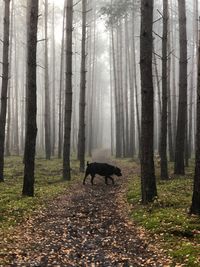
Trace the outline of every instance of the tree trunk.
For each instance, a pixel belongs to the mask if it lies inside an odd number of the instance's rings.
[[[171,90],[172,100],[172,120],[173,138],[173,142],[174,158],[175,156],[175,142],[176,138],[177,122],[177,90],[176,79],[177,75],[176,64],[176,59],[174,55],[172,57],[172,86]],[[171,23],[172,44],[172,50],[176,51],[176,46],[177,32],[176,27],[174,30],[173,27],[173,23]],[[170,0],[171,6],[171,15],[176,21],[177,17],[176,13],[173,12],[174,8],[175,8],[172,3],[172,0]]]
[[[177,128],[176,141],[175,156],[175,160],[174,173],[180,175],[184,175],[185,173],[184,159],[185,147],[186,129],[187,131],[186,123],[187,125],[187,45],[186,22],[186,17],[185,0],[178,0],[179,16],[179,23],[180,53],[180,57],[179,66],[180,70],[179,79],[179,96],[178,117]]]
[[[28,11],[27,32],[27,106],[26,113],[27,111],[26,124],[26,134],[25,143],[24,164],[25,162],[24,171],[24,175],[23,188],[22,195],[33,196],[34,194],[34,180],[35,158],[35,150],[37,131],[37,124],[36,120],[37,110],[37,97],[36,72],[36,68],[37,60],[36,62],[37,48],[37,35],[38,13],[38,0],[28,0],[28,6],[27,13]]]
[[[59,109],[58,134],[58,158],[61,158],[63,141],[63,129],[62,124],[63,126],[62,113],[62,108],[63,100],[62,102],[63,88],[63,75],[64,69],[63,71],[64,65],[64,43],[65,33],[64,35],[65,29],[65,22],[66,4],[66,0],[65,0],[63,12],[63,17],[62,34],[61,52],[60,63],[60,79],[59,96]]]
[[[121,157],[124,157],[125,155],[125,125],[124,108],[124,93],[123,86],[124,88],[123,81],[123,44],[122,26],[122,19],[119,24],[119,66],[120,84],[119,88],[120,90],[120,111],[121,129],[120,127],[121,133],[121,137],[120,135],[122,146],[122,150]]]
[[[48,24],[47,26],[48,20],[48,0],[45,0],[45,117],[45,145],[46,159],[50,160],[51,156],[51,137],[50,118],[50,100],[49,81],[49,75],[48,56]]]
[[[134,10],[133,8],[132,15],[132,44],[133,68],[133,76],[134,82],[133,80],[135,87],[135,93],[136,111],[137,128],[138,132],[138,143],[139,151],[138,153],[140,159],[141,149],[141,129],[140,122],[139,105],[139,93],[137,79],[137,72],[136,55],[135,39],[135,35],[134,14]],[[131,114],[133,112],[132,110]],[[133,116],[132,114],[131,116]],[[134,96],[133,97],[134,99]]]
[[[4,168],[4,153],[5,133],[6,118],[7,106],[7,92],[8,88],[9,70],[9,60],[8,62],[9,56],[9,34],[10,14],[10,0],[6,0],[8,1],[3,1],[5,2],[4,21],[4,29],[3,50],[3,68],[2,81],[1,98],[1,102],[0,123],[0,182],[4,180],[4,176],[3,172]]]
[[[72,43],[73,21],[73,0],[67,0],[66,22],[66,75],[65,96],[65,105],[64,132],[64,138],[63,159],[63,179],[66,180],[70,180],[71,178],[70,163],[70,152],[71,128],[72,106]]]
[[[112,51],[112,55],[113,69],[114,87],[114,91],[115,109],[115,127],[116,125],[115,134],[116,134],[115,141],[116,142],[115,146],[116,152],[116,156],[117,158],[121,156],[121,152],[120,143],[119,138],[120,140],[120,124],[119,111],[119,107],[118,90],[117,73],[116,53],[115,50],[116,52],[114,37],[114,30],[112,26],[111,28],[111,33]]]
[[[168,102],[168,135],[169,153],[169,158],[170,162],[174,162],[174,151],[173,140],[172,121],[172,107],[171,84],[171,54],[170,56],[171,50],[171,34],[169,30],[168,31],[167,49],[168,55],[168,60],[167,69],[168,67],[167,74],[167,84]],[[168,29],[170,29],[170,19],[168,18]],[[168,16],[169,18],[169,4],[168,6]]]
[[[197,44],[198,40],[197,38],[198,24],[198,7],[197,0],[193,0],[193,11],[195,15],[194,14],[193,21],[193,30],[194,28],[193,36],[192,55],[191,54],[192,59],[191,66],[191,71],[190,90],[189,109],[189,116],[188,125],[189,130],[188,137],[188,150],[189,158],[191,158],[193,150],[192,148],[192,144],[193,138],[192,139],[193,123],[193,115],[194,103],[193,105],[194,97],[194,88],[196,84],[194,81],[196,77],[196,68],[195,61],[196,55],[195,51],[198,50]]]
[[[130,56],[129,49],[129,44],[128,39],[129,41],[128,34],[128,24],[127,15],[125,16],[124,27],[124,36],[125,34],[124,47],[128,48],[126,49],[124,49],[124,65],[125,63],[124,70],[125,70],[124,75],[124,109],[125,117],[124,115],[125,125],[125,154],[124,152],[125,157],[129,157],[130,155],[129,151],[131,147],[129,136],[130,136],[129,123],[130,119],[129,118],[130,114],[129,109],[129,93],[128,95],[129,87],[128,82],[129,74],[128,69],[129,71],[129,54]],[[135,151],[135,135],[134,137],[135,132],[134,129],[135,125],[135,121],[133,119],[132,130],[132,139],[133,137],[132,144],[132,155],[130,156],[134,157]],[[132,109],[134,118],[135,120],[134,111]],[[134,102],[134,97],[132,100],[133,104]]]
[[[127,50],[128,56],[127,61],[128,59],[129,78],[130,98],[130,135],[130,143],[129,141],[130,146],[129,151],[129,155],[130,157],[134,157],[135,153],[135,118],[134,99],[134,79],[136,79],[135,75],[134,75],[136,71],[135,66],[134,55],[135,57],[135,50],[134,29],[133,32],[131,34],[133,35],[130,42],[128,42],[129,39],[128,25],[124,28],[126,28],[127,43],[128,43]],[[132,19],[132,27],[134,27],[133,18]],[[130,45],[131,42],[131,46]]]
[[[14,88],[15,86],[14,95],[14,137],[14,151],[17,156],[19,156],[19,126],[18,101],[19,82],[19,65],[18,52],[17,41],[18,37],[17,35],[16,26],[14,26],[15,46],[14,44],[15,54],[14,60],[15,70],[15,77]],[[15,21],[16,23],[16,15],[15,17]],[[15,23],[13,24],[15,25],[17,24]]]
[[[153,62],[155,66],[155,76],[157,87],[158,103],[158,115],[157,113],[158,119],[158,135],[157,133],[158,137],[158,152],[160,156],[161,154],[161,130],[160,123],[161,125],[162,108],[161,91],[160,81],[158,72],[158,68],[157,64],[158,65],[155,53],[154,54],[155,49],[154,48],[154,44],[153,46]]]
[[[53,3],[52,24],[52,99],[51,103],[52,109],[52,137],[51,142],[52,146],[51,150],[52,152],[52,156],[54,156],[55,152],[55,148],[56,130],[56,122],[55,124],[56,118],[56,108],[55,110],[56,104],[56,83],[55,85],[56,79],[56,58],[55,41],[55,10],[54,5]]]
[[[11,135],[10,131],[11,127],[11,79],[9,79],[8,84],[8,101],[7,118],[7,130],[6,141],[5,152],[6,156],[10,156],[11,155],[10,150],[10,140]],[[12,47],[13,33],[13,29],[14,7],[14,1],[12,1],[11,14],[10,37],[9,60],[10,64],[9,65],[9,76],[11,76],[11,71],[12,53]]]
[[[168,94],[167,89],[168,89],[167,70],[167,44],[168,24],[168,0],[163,0],[163,26],[162,47],[162,106],[161,127],[161,155],[160,153],[161,159],[161,179],[168,179],[168,171],[167,152],[167,103],[168,99],[167,94]]]
[[[94,10],[93,21],[94,25],[93,36],[93,46],[91,54],[92,61],[91,62],[91,84],[90,95],[91,93],[90,100],[88,118],[88,129],[89,127],[88,134],[88,154],[91,158],[92,155],[93,143],[94,130],[93,127],[93,123],[94,113],[93,115],[94,107],[94,92],[96,88],[96,79],[95,75],[96,67],[96,12],[96,4],[93,8]]]
[[[153,12],[153,0],[142,0],[141,5],[141,24],[140,47],[140,57],[141,79],[142,108],[141,136],[141,179],[142,201],[143,204],[147,204],[148,202],[152,202],[154,198],[157,194],[155,174],[153,154],[153,148],[154,116],[154,92],[153,88],[152,67],[152,59],[153,41],[152,34]]]
[[[81,58],[81,72],[80,91],[80,95],[79,114],[79,142],[78,140],[79,146],[79,151],[80,167],[80,171],[84,173],[85,167],[85,103],[86,83],[86,12],[87,2],[84,0],[82,0],[82,39]]]
[[[200,41],[199,39],[199,44],[198,53],[199,51],[198,60],[198,72],[197,91],[197,109],[196,134],[196,154],[195,165],[194,184],[193,189],[192,204],[190,210],[191,214],[193,214],[200,215]]]

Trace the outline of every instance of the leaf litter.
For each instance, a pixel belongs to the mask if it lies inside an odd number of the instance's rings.
[[[65,193],[54,200],[44,209],[28,219],[22,224],[16,227],[4,236],[0,235],[0,266],[70,266],[80,266],[103,267],[114,266],[118,267],[145,266],[171,266],[172,260],[160,249],[156,248],[154,240],[145,233],[143,229],[137,227],[128,217],[129,207],[125,200],[126,186],[127,181],[123,178],[116,178],[116,185],[104,185],[104,179],[97,177],[95,180],[95,185],[91,186],[88,179],[87,183],[84,187],[80,181],[77,181],[68,188]],[[128,171],[124,169],[124,174]]]

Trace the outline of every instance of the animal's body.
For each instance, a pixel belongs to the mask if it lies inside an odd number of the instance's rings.
[[[96,163],[98,162],[91,163],[87,162],[87,166],[84,179],[83,182],[84,185],[85,183],[85,181],[88,175],[91,175],[91,183],[93,186],[93,181],[96,174],[100,175],[101,176],[105,177],[105,183],[108,184],[108,178],[111,179],[113,184],[114,184],[114,180],[111,175],[122,176],[121,170],[119,168],[106,163]]]

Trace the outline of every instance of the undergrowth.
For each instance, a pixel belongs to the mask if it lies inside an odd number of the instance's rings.
[[[163,247],[166,251],[174,260],[174,262],[181,262],[185,266],[200,266],[200,218],[196,216],[189,216],[188,213],[191,202],[192,196],[193,178],[194,162],[191,162],[190,167],[186,169],[186,176],[173,176],[173,165],[169,165],[170,177],[169,181],[161,181],[159,178],[159,163],[156,164],[156,170],[157,182],[158,196],[154,201],[154,202],[146,206],[141,206],[140,178],[139,173],[129,176],[130,181],[127,196],[128,201],[132,207],[131,217],[136,223],[149,231],[149,232],[159,245]],[[126,161],[125,164],[131,166],[131,162]]]
[[[6,157],[5,160],[5,165],[4,174],[5,182],[0,183],[0,232],[9,231],[9,229],[24,220],[26,217],[31,215],[44,207],[49,201],[65,191],[70,183],[62,180],[62,160],[54,159],[49,161],[42,159],[36,159],[35,174],[35,197],[22,197],[23,173],[23,165],[21,157]],[[80,176],[78,169],[77,161],[72,160],[72,181]]]

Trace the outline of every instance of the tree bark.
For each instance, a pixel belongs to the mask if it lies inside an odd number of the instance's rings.
[[[186,131],[187,129],[186,124],[187,126],[187,45],[186,22],[186,17],[185,0],[178,0],[179,16],[179,25],[180,57],[179,66],[180,70],[179,79],[179,96],[178,115],[177,128],[176,141],[175,156],[175,160],[174,173],[180,175],[184,175],[185,173],[185,169],[184,160]]]
[[[174,162],[174,149],[172,125],[172,105],[171,84],[171,49],[171,34],[169,30],[168,31],[167,50],[168,56],[168,60],[167,69],[168,67],[167,74],[167,84],[168,102],[168,135],[169,153],[169,158],[170,162]],[[168,29],[170,29],[170,19],[169,6],[169,2],[168,4]]]
[[[200,215],[200,41],[199,39],[199,44],[198,51],[199,55],[198,56],[198,72],[197,91],[197,112],[196,131],[196,150],[195,167],[194,182],[193,189],[192,204],[190,210],[191,214],[193,214]]]
[[[50,118],[50,100],[49,81],[49,75],[48,56],[48,24],[47,26],[48,18],[48,0],[45,0],[45,145],[46,159],[50,160],[51,156],[51,137]]]
[[[115,127],[116,125],[115,132],[116,135],[115,140],[115,144],[116,156],[117,158],[121,156],[121,152],[120,143],[119,138],[120,140],[120,126],[119,109],[119,105],[118,90],[117,73],[116,53],[116,52],[114,36],[114,29],[111,25],[111,35],[112,49],[112,53],[113,71],[114,84],[114,88],[115,112]]]
[[[55,8],[53,3],[52,20],[52,99],[51,103],[52,109],[51,115],[52,114],[52,129],[51,148],[52,156],[56,155],[55,154],[55,150],[56,132],[56,58],[55,39]]]
[[[8,62],[9,56],[9,34],[10,14],[10,0],[5,0],[4,19],[4,26],[3,53],[3,68],[2,79],[1,100],[0,123],[0,182],[5,180],[4,179],[4,172],[3,174],[4,166],[4,153],[5,133],[6,118],[7,106],[7,92],[8,88],[9,72],[9,60]]]
[[[152,202],[157,194],[155,174],[153,154],[153,143],[154,121],[154,92],[153,88],[152,67],[152,61],[153,41],[152,34],[153,12],[153,0],[142,0],[141,5],[141,24],[140,47],[140,57],[141,79],[142,108],[141,135],[141,180],[142,202],[143,204],[147,204],[148,202]]]
[[[73,21],[73,0],[67,0],[66,22],[66,74],[65,95],[65,105],[64,132],[64,138],[63,159],[63,179],[66,180],[71,180],[70,160],[71,128],[72,106],[72,43]]]
[[[11,78],[8,82],[8,100],[7,121],[7,133],[6,137],[5,154],[6,156],[10,156],[11,154],[10,150],[10,146],[11,132],[10,133],[11,125]],[[9,51],[9,63],[10,61],[9,68],[9,76],[11,76],[11,70],[12,52],[12,47],[13,33],[13,29],[14,7],[14,1],[12,1],[11,14],[10,31],[10,42]]]
[[[36,68],[37,60],[36,62],[37,52],[37,35],[38,13],[38,0],[28,0],[28,6],[27,13],[28,11],[27,34],[27,106],[26,113],[27,111],[26,124],[26,136],[25,140],[24,167],[24,174],[23,189],[22,194],[28,196],[34,196],[34,180],[35,158],[35,151],[37,131],[37,124],[36,120],[37,110],[37,99]]]
[[[138,131],[138,155],[140,159],[141,149],[141,130],[140,121],[139,104],[139,94],[137,78],[137,72],[136,55],[135,38],[135,31],[134,14],[134,10],[133,8],[132,15],[132,48],[133,66],[133,77],[134,81],[133,81],[135,89],[135,94],[136,112],[137,129]],[[130,113],[132,114],[133,111]],[[132,108],[134,109],[133,106]],[[130,115],[132,116],[134,115]],[[134,96],[133,97],[134,99]]]
[[[82,39],[81,58],[81,72],[80,91],[80,95],[79,114],[79,151],[80,167],[80,171],[84,173],[85,167],[85,105],[86,83],[86,17],[87,9],[86,11],[87,3],[85,0],[82,0]]]
[[[168,24],[168,0],[163,0],[163,26],[162,47],[162,103],[161,134],[161,152],[160,157],[161,155],[161,179],[168,179],[168,170],[167,151],[167,108],[168,98],[167,94],[168,94],[167,90],[168,90],[167,69],[167,44]]]
[[[62,113],[62,108],[63,100],[62,102],[63,88],[63,75],[64,69],[63,71],[64,65],[64,49],[65,27],[65,23],[66,5],[66,0],[65,0],[63,12],[63,17],[62,34],[61,52],[60,61],[60,78],[59,95],[59,110],[58,127],[58,158],[61,158],[63,141],[63,129],[62,124],[63,126]]]

